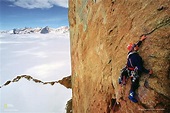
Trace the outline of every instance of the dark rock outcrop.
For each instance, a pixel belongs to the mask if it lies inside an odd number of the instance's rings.
[[[31,77],[33,76],[27,75],[22,75],[18,76],[11,80],[6,81],[2,86],[0,86],[1,89],[3,86],[6,86],[10,84],[10,83],[17,82],[21,79],[24,78],[30,81],[31,80],[36,83],[41,83],[45,85],[48,84],[55,85],[53,84],[59,83],[67,88],[71,88],[72,84],[71,86],[71,76],[69,76],[65,77],[60,80],[56,81],[44,82],[38,79]]]
[[[67,88],[71,88],[71,76],[66,76],[68,77],[64,77],[61,81],[60,79],[58,82],[59,83]]]
[[[73,113],[111,113],[111,98],[115,99],[120,103],[118,109],[114,112],[121,113],[145,113],[143,112],[151,113],[155,112],[162,113],[166,113],[170,112],[170,66],[170,1],[168,0],[128,0],[90,0],[92,1],[84,0],[69,0],[69,20],[70,26],[71,46],[72,68],[73,111]],[[128,96],[130,85],[130,79],[126,86],[120,89],[120,87],[117,81],[120,73],[120,69],[125,65],[127,54],[126,46],[131,42],[133,43],[137,42],[142,34],[146,34],[149,38],[144,42],[140,49],[140,54],[145,62],[145,68],[152,68],[154,73],[150,78],[146,79],[148,75],[143,74],[140,80],[140,86],[137,92],[139,102],[136,104],[129,101]],[[144,87],[144,83],[148,83],[149,88]]]
[[[72,99],[71,99],[67,102],[66,107],[66,113],[73,113],[72,110]]]

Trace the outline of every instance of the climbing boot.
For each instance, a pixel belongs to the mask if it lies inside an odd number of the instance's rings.
[[[135,97],[135,92],[132,91],[131,90],[128,98],[133,102],[136,103],[139,101],[136,99],[135,99],[134,95]]]

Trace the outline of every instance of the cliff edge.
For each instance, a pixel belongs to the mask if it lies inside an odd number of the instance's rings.
[[[69,0],[69,17],[71,44],[72,82],[72,90],[73,92],[72,97],[73,113],[110,113],[114,112],[119,113],[145,113],[143,112],[152,113],[170,113],[170,0],[120,0],[73,0]],[[118,83],[118,78],[120,74],[120,70],[125,66],[127,55],[127,51],[126,47],[129,43],[133,43],[137,42],[142,34],[145,34],[149,37],[144,42],[140,48],[139,54],[141,55],[144,61],[144,66],[149,69],[153,69],[153,75],[148,78],[148,74],[143,74],[140,80],[140,86],[137,91],[139,103],[133,103],[128,99],[129,89],[131,83],[129,79],[126,85],[122,89]],[[117,104],[113,112],[112,108],[113,104],[110,100],[115,100],[120,103]],[[146,82],[148,87],[143,87]]]

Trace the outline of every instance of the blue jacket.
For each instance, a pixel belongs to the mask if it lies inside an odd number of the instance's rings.
[[[138,67],[137,68],[140,73],[144,72],[145,73],[149,73],[149,70],[145,69],[143,66],[143,61],[140,55],[135,51],[130,51],[128,54],[127,67],[132,68]],[[138,48],[142,43],[142,41],[140,41],[135,45],[138,45]]]

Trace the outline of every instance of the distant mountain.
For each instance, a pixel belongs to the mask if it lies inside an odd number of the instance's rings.
[[[69,27],[65,26],[64,26],[57,28],[51,28],[47,26],[43,28],[24,28],[16,29],[5,31],[0,31],[1,35],[2,33],[17,34],[30,34],[37,33],[44,34],[51,33],[55,33],[59,34],[66,33],[69,31]]]

